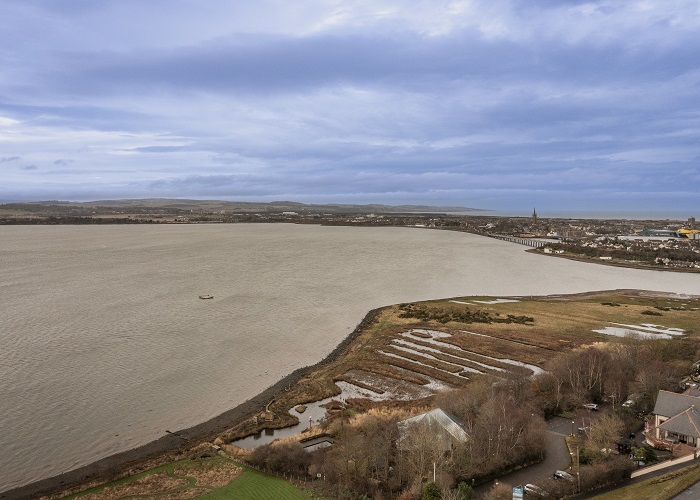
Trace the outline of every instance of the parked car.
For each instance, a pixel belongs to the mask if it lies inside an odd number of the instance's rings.
[[[583,408],[595,411],[598,411],[598,405],[593,403],[588,403],[586,404],[582,404]]]
[[[586,427],[578,427],[578,434],[588,434],[589,430],[590,432],[590,427],[588,426],[584,426]]]
[[[540,487],[533,484],[526,484],[524,487],[524,492],[526,495],[530,495],[539,497],[543,498],[548,496],[547,492],[545,491],[541,488]]]
[[[635,403],[633,400],[629,399],[622,403],[622,407],[628,408],[632,407]]]
[[[570,474],[567,472],[559,470],[556,470],[553,475],[554,479],[561,480],[565,480],[570,482],[574,482],[574,477]]]

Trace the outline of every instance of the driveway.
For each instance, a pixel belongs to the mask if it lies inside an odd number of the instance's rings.
[[[536,484],[550,478],[555,470],[566,470],[571,464],[571,458],[564,438],[572,431],[572,420],[556,417],[548,421],[548,427],[545,438],[546,457],[544,461],[527,467],[498,478],[498,483],[505,483],[513,486],[530,483]],[[486,493],[494,485],[495,481],[491,481],[474,488],[478,498]],[[575,421],[574,430],[581,424]]]

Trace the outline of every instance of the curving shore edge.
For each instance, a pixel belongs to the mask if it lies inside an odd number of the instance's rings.
[[[570,260],[578,262],[591,263],[600,265],[624,268],[630,269],[647,270],[682,273],[700,273],[700,269],[694,268],[665,267],[658,265],[649,265],[637,263],[628,263],[616,261],[606,261],[590,257],[573,255],[557,254],[546,254],[535,248],[525,249],[525,252],[540,255]]]
[[[186,429],[167,434],[156,440],[135,448],[109,456],[73,470],[0,493],[0,500],[18,500],[33,499],[65,492],[76,493],[89,483],[96,485],[126,477],[130,470],[137,468],[148,469],[176,460],[175,455],[183,452],[203,442],[211,440],[226,430],[262,411],[268,403],[317,368],[335,361],[342,356],[361,333],[375,322],[381,312],[391,306],[384,306],[369,311],[350,334],[333,349],[329,354],[316,364],[297,369],[260,393],[237,406],[205,422]],[[644,296],[676,297],[676,293],[635,289],[614,289],[534,296],[529,298],[569,300],[609,293],[620,293]],[[700,297],[694,294],[690,297]]]
[[[123,477],[128,470],[146,462],[186,450],[200,443],[213,438],[227,429],[263,410],[267,404],[290,386],[296,383],[311,371],[321,366],[332,362],[341,356],[362,331],[373,323],[385,306],[368,312],[351,333],[330,353],[316,364],[297,369],[260,393],[237,406],[207,421],[189,428],[168,434],[156,440],[135,448],[109,456],[73,470],[0,493],[0,500],[26,500],[58,493],[92,482],[108,482]]]

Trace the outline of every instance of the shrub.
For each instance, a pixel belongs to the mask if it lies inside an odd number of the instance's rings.
[[[421,499],[422,500],[437,500],[441,499],[441,490],[434,482],[430,482],[425,485]]]
[[[284,474],[305,475],[310,463],[310,458],[309,454],[305,452],[299,443],[289,443],[285,444],[274,444],[262,446],[256,449],[248,460],[255,467],[279,474]]]
[[[458,484],[457,490],[457,498],[460,500],[475,500],[475,493],[473,489],[470,485],[463,481]]]
[[[582,491],[592,490],[603,486],[617,483],[629,477],[634,467],[633,463],[626,457],[622,456],[611,456],[608,460],[602,461],[593,465],[582,466],[580,469],[580,478]]]

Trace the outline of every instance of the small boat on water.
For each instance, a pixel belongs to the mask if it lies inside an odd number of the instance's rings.
[[[212,299],[215,297],[212,295],[204,294],[206,295],[200,295],[199,298],[202,299]]]

